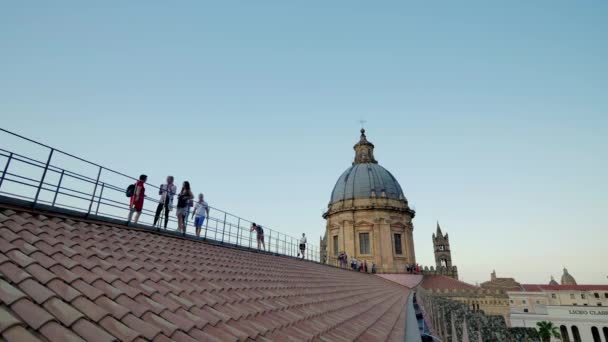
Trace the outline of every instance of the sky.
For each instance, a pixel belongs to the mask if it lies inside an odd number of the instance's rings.
[[[0,5],[0,126],[133,176],[147,172],[150,182],[159,185],[168,173],[191,182],[195,192],[204,192],[209,204],[297,237],[303,231],[315,242],[325,231],[324,213],[337,178],[352,162],[361,119],[366,121],[367,138],[375,144],[375,158],[398,179],[411,205],[415,206],[414,235],[417,260],[422,265],[434,265],[431,236],[438,220],[451,239],[452,259],[464,281],[473,283],[489,280],[491,270],[524,283],[548,283],[550,275],[560,278],[564,265],[579,283],[608,284],[608,223],[608,43],[608,1],[453,1],[449,2],[365,1],[225,1],[57,1],[5,2]]]

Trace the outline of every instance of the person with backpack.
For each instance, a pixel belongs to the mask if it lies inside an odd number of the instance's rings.
[[[260,245],[262,245],[264,251],[265,249],[264,236],[264,232],[263,228],[255,223],[252,223],[250,231],[254,231],[255,229],[256,233],[257,245],[258,249],[260,249]]]
[[[164,216],[165,218],[164,227],[166,230],[168,223],[169,217],[169,213],[172,209],[174,197],[177,191],[177,188],[174,183],[174,176],[168,176],[166,180],[166,184],[161,184],[159,191],[160,199],[156,211],[153,224],[155,227],[157,223],[164,208]]]
[[[300,255],[301,254],[303,260],[305,257],[305,253],[306,245],[307,241],[304,233],[302,233],[302,237],[300,240],[299,244],[299,248],[300,252],[298,254],[298,258]]]
[[[177,210],[176,214],[178,222],[178,228],[180,232],[184,235],[186,234],[186,224],[185,219],[187,215],[189,208],[189,201],[193,199],[193,194],[191,190],[190,184],[188,181],[184,181],[180,192],[178,196]]]
[[[147,175],[143,174],[139,176],[139,180],[134,184],[130,185],[127,189],[127,196],[130,197],[129,213],[127,223],[128,224],[130,223],[134,212],[136,214],[132,223],[137,224],[140,216],[143,209],[144,200],[145,196],[145,189],[144,185],[147,180]]]
[[[205,219],[209,214],[209,208],[208,204],[204,200],[204,196],[201,192],[198,197],[198,201],[195,203],[195,207],[192,216],[194,219],[194,224],[196,228],[196,236],[200,238],[200,231]]]

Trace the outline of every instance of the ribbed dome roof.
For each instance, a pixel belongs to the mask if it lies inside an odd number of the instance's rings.
[[[373,197],[406,200],[401,187],[393,175],[383,167],[375,163],[359,163],[351,166],[341,175],[336,183],[332,192],[330,204],[343,200],[352,199],[365,199]]]

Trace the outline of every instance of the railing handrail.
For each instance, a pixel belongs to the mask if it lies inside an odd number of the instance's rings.
[[[90,201],[88,210],[87,214],[91,213],[94,202],[97,206],[95,213],[99,211],[100,204],[123,210],[126,204],[103,196],[104,189],[124,193],[124,188],[100,179],[102,170],[126,178],[131,182],[138,179],[121,172],[111,169],[51,146],[0,127],[0,131],[12,136],[45,148],[50,151],[47,162],[42,161],[23,154],[0,147],[0,157],[6,157],[7,161],[4,168],[0,168],[0,188],[4,180],[24,186],[37,189],[33,202],[35,206],[37,201],[52,203],[49,201],[38,198],[41,191],[51,192],[54,196],[52,206],[54,206],[58,195]],[[218,233],[218,223],[223,224],[222,231],[222,243],[226,234],[231,235],[236,234],[237,244],[241,236],[241,230],[248,231],[246,227],[241,226],[242,222],[248,224],[254,222],[216,207],[209,206],[213,211],[224,215],[224,220],[207,215],[205,235],[211,220],[216,224],[215,233],[216,238]],[[299,238],[294,237],[265,226],[263,226],[266,231],[264,236],[276,241],[268,241],[268,248],[274,247],[277,251],[281,250],[288,255],[296,255]],[[97,179],[72,171],[52,162],[53,153],[58,153],[98,168]],[[21,174],[9,172],[9,166],[11,159],[44,170],[40,181]],[[61,185],[63,177],[69,177],[95,186],[91,194],[78,189],[72,189]],[[318,259],[319,247],[313,244],[307,243],[306,253],[310,259]],[[48,171],[61,175],[57,184],[50,183],[45,179]],[[157,204],[161,202],[155,196],[145,196],[145,200]],[[29,198],[22,194],[8,193],[4,191],[0,191],[2,193],[13,195],[22,198]],[[158,190],[161,188],[151,183],[146,183],[146,187]],[[147,215],[154,216],[154,211],[143,208]],[[228,216],[233,220],[238,220],[238,223],[228,222]],[[60,206],[76,208],[67,204],[57,204]],[[109,216],[118,217],[114,214],[104,213]],[[232,227],[236,227],[237,231],[232,233]],[[169,219],[168,222],[176,222],[176,220]],[[253,243],[248,240],[250,248]],[[101,192],[96,191],[101,186]],[[289,251],[287,244],[289,239]]]

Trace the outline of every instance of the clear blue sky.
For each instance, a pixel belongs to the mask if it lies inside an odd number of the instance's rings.
[[[608,252],[608,41],[608,1],[452,1],[439,3],[339,1],[126,1],[18,2],[0,4],[0,125],[133,175],[146,172],[156,184],[168,173],[191,180],[195,191],[204,191],[210,203],[293,235],[305,231],[313,240],[324,232],[322,215],[337,177],[351,164],[361,117],[367,120],[368,137],[376,146],[376,158],[397,177],[418,213],[414,221],[416,253],[421,264],[433,264],[431,237],[438,219],[451,237],[454,261],[466,282],[485,281],[492,270],[523,282],[548,282],[551,273],[559,278],[564,264],[580,283],[606,283]]]

